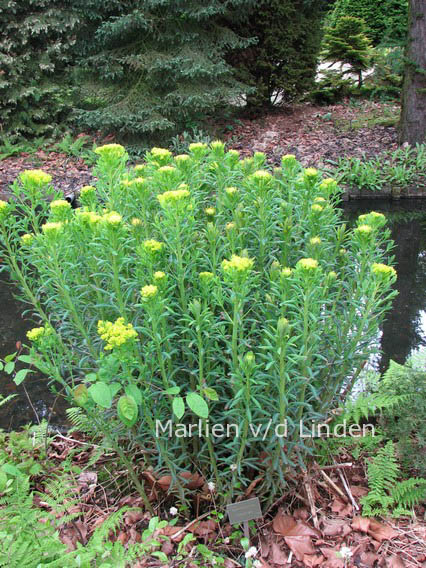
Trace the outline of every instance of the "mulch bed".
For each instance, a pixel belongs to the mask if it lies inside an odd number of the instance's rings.
[[[352,455],[344,453],[338,457],[343,466],[316,467],[308,474],[298,473],[298,484],[285,490],[281,498],[265,511],[263,519],[256,522],[256,530],[251,531],[251,546],[256,547],[256,559],[262,568],[302,567],[347,568],[413,568],[426,567],[426,525],[424,521],[425,509],[419,506],[414,517],[397,519],[376,519],[362,517],[359,499],[368,492],[364,462],[348,462]],[[106,454],[79,475],[74,484],[77,501],[70,512],[82,514],[79,518],[64,526],[60,533],[63,541],[71,550],[80,542],[84,545],[95,528],[121,507],[129,506],[135,509],[126,513],[120,528],[111,540],[119,539],[124,544],[138,542],[151,517],[143,506],[142,500],[127,483],[126,471],[117,471],[117,462],[113,454]],[[177,546],[189,532],[197,538],[188,545],[188,551],[200,542],[226,558],[225,568],[239,567],[244,556],[236,541],[230,539],[234,530],[225,519],[219,524],[209,512],[215,510],[214,493],[210,492],[205,481],[198,473],[188,474],[188,486],[193,492],[193,509],[188,518],[179,517],[177,524],[160,530],[157,535],[168,536],[161,549],[170,560],[167,565],[152,557],[142,558],[137,567],[182,567],[182,562],[175,561]],[[83,469],[97,450],[92,444],[85,445],[85,437],[75,431],[71,436],[56,435],[49,447],[49,458],[57,471],[64,459],[73,453],[72,461]],[[168,476],[156,478],[151,471],[141,472],[150,500],[160,518],[171,520],[170,507],[176,504],[165,495],[171,482]],[[243,496],[247,498],[256,496],[256,479]],[[44,491],[44,478],[35,479],[38,490]],[[337,554],[342,550],[350,553],[346,562]],[[43,499],[37,498],[35,506],[46,507]],[[183,565],[189,568],[195,568],[189,557]]]
[[[265,152],[272,163],[278,164],[282,155],[289,153],[295,154],[304,166],[326,167],[328,159],[334,161],[343,156],[372,157],[384,151],[393,151],[397,149],[397,129],[393,126],[385,126],[357,127],[360,118],[370,116],[380,117],[387,111],[397,112],[397,108],[391,105],[374,102],[364,101],[362,106],[350,106],[348,102],[324,107],[310,104],[300,104],[278,110],[264,117],[254,120],[245,119],[225,137],[232,147],[239,150],[242,156],[247,156],[256,151]]]
[[[223,137],[230,147],[239,150],[242,156],[247,156],[256,151],[266,152],[269,162],[278,164],[282,155],[288,153],[294,153],[304,166],[328,167],[328,160],[336,160],[342,156],[363,156],[372,157],[385,150],[394,151],[397,147],[397,135],[396,128],[392,126],[353,127],[362,117],[371,116],[379,117],[390,110],[397,112],[397,108],[391,105],[365,101],[361,104],[353,107],[347,103],[325,106],[314,105],[306,103],[278,109],[263,117],[254,120],[244,119]],[[71,158],[64,154],[39,150],[33,154],[23,154],[0,161],[0,197],[7,195],[7,188],[16,179],[20,172],[26,169],[41,168],[52,175],[55,188],[60,189],[67,195],[72,195],[81,187],[94,181],[88,165],[81,159]]]

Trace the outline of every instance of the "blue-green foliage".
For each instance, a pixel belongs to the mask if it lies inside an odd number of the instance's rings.
[[[248,42],[242,39],[226,25],[226,18],[237,18],[239,10],[246,10],[251,4],[251,0],[229,2],[195,0],[191,3],[156,0],[140,0],[107,6],[108,14],[99,3],[92,2],[91,9],[103,15],[101,21],[93,20],[92,44],[83,38],[85,50],[79,74],[83,103],[75,115],[78,122],[90,128],[117,133],[122,138],[140,143],[167,138],[177,131],[194,126],[200,119],[212,114],[219,107],[233,100],[246,89],[233,78],[232,68],[225,62],[225,52],[246,46]]]

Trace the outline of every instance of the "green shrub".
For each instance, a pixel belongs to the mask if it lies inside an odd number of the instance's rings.
[[[334,179],[324,179],[314,168],[303,169],[292,155],[284,156],[280,168],[268,173],[264,153],[240,161],[238,151],[226,152],[221,142],[190,144],[188,154],[174,157],[168,150],[153,147],[142,164],[126,169],[127,154],[122,146],[112,144],[97,148],[96,186],[81,189],[82,208],[74,211],[64,200],[44,201],[51,177],[40,171],[23,172],[13,186],[13,200],[0,203],[0,232],[9,271],[42,323],[28,333],[31,354],[19,358],[45,372],[50,380],[62,386],[77,407],[73,417],[103,434],[124,462],[143,496],[145,492],[126,452],[126,440],[147,450],[137,465],[159,475],[171,475],[170,490],[185,498],[184,471],[197,469],[221,501],[236,497],[250,482],[253,473],[264,478],[258,490],[271,500],[280,492],[289,469],[303,463],[312,448],[312,440],[300,436],[300,423],[321,422],[337,402],[344,384],[349,390],[364,361],[375,351],[378,326],[390,306],[395,270],[383,263],[391,248],[384,216],[374,212],[360,217],[356,229],[347,229],[336,206],[341,194]],[[224,439],[202,436],[184,437],[190,424],[199,422],[205,430],[207,421],[229,433]],[[288,420],[287,438],[276,436],[273,427]],[[158,430],[156,420],[172,427],[172,436]]]
[[[51,136],[57,124],[65,119],[69,112],[71,104],[71,86],[64,76],[64,71],[68,63],[75,38],[75,32],[79,22],[79,18],[68,2],[59,7],[57,2],[50,0],[23,0],[18,2],[10,0],[0,4],[0,55],[1,59],[0,82],[0,130],[10,136],[12,142],[19,137],[38,136]]]
[[[256,43],[242,50],[238,50],[230,54],[230,60],[235,67],[242,81],[254,88],[254,93],[246,97],[249,107],[267,106],[278,101],[286,103],[309,91],[313,84],[322,33],[322,18],[325,4],[318,0],[263,0],[256,3],[245,19],[234,25],[235,32],[244,37],[256,37]]]

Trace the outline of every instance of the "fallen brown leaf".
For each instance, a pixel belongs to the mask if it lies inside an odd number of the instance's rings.
[[[280,544],[276,542],[272,542],[271,545],[270,559],[274,564],[281,565],[285,565],[287,562],[288,558],[288,554],[284,551],[283,547],[279,545]]]
[[[287,545],[293,553],[298,561],[302,561],[305,554],[314,554],[316,551],[312,544],[310,536],[290,536],[284,538]]]

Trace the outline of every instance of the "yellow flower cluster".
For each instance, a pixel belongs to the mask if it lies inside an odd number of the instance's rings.
[[[395,269],[393,267],[386,265],[382,263],[373,263],[372,266],[372,271],[375,275],[380,276],[386,278],[396,278],[397,274]]]
[[[94,225],[98,223],[102,220],[102,217],[98,214],[94,212],[90,211],[84,211],[80,209],[79,208],[76,212],[76,216],[80,218],[84,221],[87,221],[90,225]]]
[[[364,224],[371,225],[374,227],[378,227],[383,226],[386,222],[386,217],[382,213],[374,212],[376,211],[371,211],[371,212],[367,214],[363,214],[358,217],[359,222]]]
[[[106,224],[107,225],[112,226],[114,227],[119,225],[122,221],[122,216],[116,212],[114,211],[110,211],[112,212],[107,213],[102,216],[102,222]]]
[[[163,160],[171,158],[172,154],[169,150],[162,148],[157,147],[153,147],[151,151],[151,154],[154,158]]]
[[[162,271],[156,271],[153,276],[155,281],[160,283],[165,281],[166,279],[166,274]]]
[[[136,218],[132,218],[131,220],[131,224],[133,227],[137,227],[142,225],[142,223],[141,219]]]
[[[0,200],[0,218],[2,218],[2,219],[7,215],[9,207],[9,205],[6,201],[2,200]]]
[[[216,212],[216,209],[213,207],[208,207],[204,210],[207,216],[214,216]]]
[[[285,154],[287,155],[283,155],[281,159],[281,162],[283,166],[292,166],[296,164],[297,163],[296,156],[293,154]]]
[[[322,197],[317,197],[314,199],[314,203],[326,203],[326,199]]]
[[[213,273],[208,271],[204,271],[199,273],[199,277],[201,282],[206,283],[210,282],[214,277]]]
[[[366,236],[373,232],[371,231],[373,230],[371,226],[366,224],[362,224],[355,229],[356,232],[364,236]]]
[[[161,251],[164,245],[164,243],[157,241],[153,239],[148,239],[150,240],[146,240],[143,242],[143,246],[146,251],[151,253],[155,253]]]
[[[316,270],[318,267],[318,262],[316,259],[308,258],[304,258],[300,260],[296,263],[296,267],[307,271]]]
[[[63,223],[59,222],[48,222],[43,225],[42,226],[41,228],[44,234],[49,237],[54,237],[56,236],[62,231],[63,227]]]
[[[20,174],[20,178],[21,182],[25,185],[29,185],[42,186],[50,183],[52,179],[51,175],[39,169],[32,170],[26,170]]]
[[[87,186],[83,186],[80,190],[80,196],[82,197],[86,197],[90,195],[94,195],[96,191],[96,189],[95,187],[90,185],[85,185]]]
[[[307,168],[305,169],[304,170],[304,176],[309,179],[312,178],[316,178],[318,174],[318,170],[314,168]]]
[[[140,173],[144,172],[146,168],[146,164],[138,164],[134,166],[134,171],[139,174]]]
[[[137,338],[137,333],[131,324],[125,324],[124,318],[120,317],[114,322],[100,320],[98,321],[97,330],[100,337],[104,340],[106,344],[104,349],[107,351],[121,346]]]
[[[126,152],[125,148],[119,144],[105,144],[107,145],[100,146],[95,149],[95,153],[99,155],[104,158],[117,160],[124,156]]]
[[[158,287],[155,285],[147,285],[141,288],[141,296],[143,300],[149,300],[157,296],[158,291]]]
[[[271,173],[265,170],[257,170],[252,174],[251,178],[255,180],[256,181],[270,181],[272,177]]]
[[[52,334],[53,330],[51,326],[47,324],[45,325],[46,326],[33,328],[26,333],[27,338],[31,341],[34,342],[40,341],[43,338],[48,336]]]
[[[236,228],[236,224],[234,222],[231,222],[227,223],[225,227],[226,231],[230,232],[231,231],[235,229]]]
[[[253,268],[254,264],[254,259],[246,257],[241,257],[237,255],[232,255],[230,260],[226,259],[222,261],[222,267],[224,271],[228,273],[236,271],[237,272],[247,272]]]
[[[293,271],[292,269],[288,267],[284,267],[281,271],[281,276],[285,278],[286,278],[290,277]]]
[[[311,245],[315,246],[321,244],[321,242],[322,242],[320,237],[312,237],[309,242],[310,242]]]
[[[57,199],[59,200],[55,200],[50,203],[50,207],[53,212],[58,213],[69,210],[71,208],[71,204],[67,201],[62,199]]]
[[[157,196],[158,202],[159,200],[161,207],[165,207],[178,204],[190,197],[190,193],[188,189],[182,188],[177,190],[167,191]]]
[[[316,203],[311,206],[311,210],[314,212],[319,212],[323,211],[323,207],[320,205]]]
[[[21,240],[22,244],[26,246],[28,246],[32,243],[34,236],[35,235],[27,233],[23,235],[22,234]]]
[[[180,155],[176,155],[174,159],[177,164],[183,164],[189,161],[190,160],[190,156],[186,154],[178,154]]]
[[[178,171],[177,170],[174,166],[167,165],[166,165],[159,167],[157,171],[161,173],[161,174],[165,174],[167,176],[171,176]]]
[[[236,194],[238,191],[236,187],[230,186],[232,187],[226,187],[225,190],[226,194],[231,196]]]

